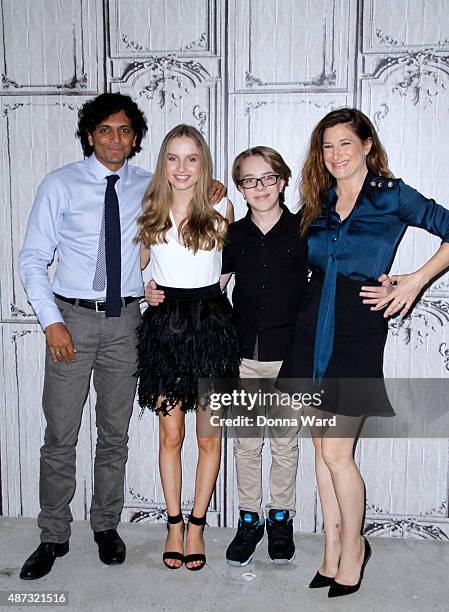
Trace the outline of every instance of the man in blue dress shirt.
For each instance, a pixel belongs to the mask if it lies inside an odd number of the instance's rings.
[[[97,440],[94,475],[94,492],[90,512],[90,520],[101,561],[107,565],[123,563],[126,555],[125,545],[116,530],[124,503],[124,474],[128,451],[128,429],[136,387],[136,328],[140,321],[139,297],[144,294],[140,267],[139,244],[132,242],[137,232],[136,220],[141,210],[141,201],[153,174],[127,163],[141,149],[141,142],[148,129],[143,113],[129,96],[118,93],[104,93],[84,104],[79,113],[78,132],[85,158],[48,174],[39,187],[29,219],[24,245],[20,255],[20,274],[28,298],[45,333],[47,346],[43,398],[43,408],[47,424],[40,462],[40,511],[38,521],[41,532],[41,543],[24,564],[19,577],[30,580],[39,578],[51,572],[55,559],[68,553],[71,516],[70,506],[76,487],[76,447],[83,409],[89,390],[91,373],[97,396],[96,409]],[[216,204],[225,194],[227,189],[218,181],[212,181],[211,201]],[[48,276],[48,268],[57,251],[58,262],[52,284]]]
[[[20,274],[28,298],[45,333],[47,344],[43,404],[47,424],[40,462],[40,511],[38,521],[41,532],[41,544],[23,565],[20,578],[32,580],[46,575],[52,568],[55,558],[65,555],[69,549],[71,513],[69,505],[75,492],[76,478],[75,469],[76,447],[83,409],[89,390],[91,372],[97,396],[96,412],[97,440],[95,463],[95,482],[90,517],[101,560],[106,564],[123,563],[127,549],[116,531],[124,501],[123,489],[128,437],[127,433],[135,392],[136,346],[135,329],[140,320],[139,297],[144,294],[139,261],[139,245],[133,242],[142,199],[152,175],[143,169],[128,165],[128,160],[141,150],[141,142],[148,128],[143,114],[131,98],[117,93],[105,93],[86,103],[79,112],[78,135],[86,158],[51,172],[39,186],[28,224],[25,241],[20,256]],[[52,285],[49,280],[47,269],[57,251],[58,261]]]

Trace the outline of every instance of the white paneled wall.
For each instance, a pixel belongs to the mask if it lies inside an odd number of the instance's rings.
[[[47,172],[81,157],[81,149],[74,136],[79,106],[101,91],[119,91],[131,95],[146,113],[151,130],[135,163],[153,169],[161,140],[168,130],[181,121],[195,125],[208,139],[215,163],[215,175],[227,183],[239,218],[245,213],[245,205],[231,184],[230,169],[234,156],[246,147],[265,143],[279,150],[295,172],[286,199],[292,209],[297,206],[296,181],[312,127],[325,113],[342,105],[356,105],[371,117],[387,150],[393,172],[438,201],[449,204],[447,173],[449,152],[449,18],[445,0],[322,0],[245,0],[0,0],[2,61],[0,91],[1,186],[0,227],[0,316],[2,360],[0,371],[2,409],[0,414],[1,474],[3,515],[35,517],[38,511],[38,461],[44,426],[41,405],[44,338],[23,293],[18,274],[18,255],[35,189]],[[449,537],[448,501],[448,439],[425,440],[361,439],[357,453],[367,483],[367,524],[368,532],[442,539]],[[385,360],[387,377],[449,377],[449,278],[446,274],[433,284],[407,320],[391,322]],[[160,520],[165,512],[157,465],[157,430],[154,416],[148,413],[139,421],[137,406],[130,425],[130,450],[126,482],[125,520]],[[85,410],[78,449],[78,486],[73,505],[74,518],[87,518],[92,491],[92,464],[95,435],[94,394],[92,390]],[[296,527],[304,531],[321,530],[310,439],[301,439]],[[222,469],[209,516],[211,524],[234,525],[236,509],[232,440],[224,444]],[[421,230],[408,230],[398,251],[392,271],[409,272],[423,263],[437,248],[439,241]],[[192,503],[196,449],[193,432],[194,417],[189,415],[184,457],[185,472],[183,502],[186,509]]]

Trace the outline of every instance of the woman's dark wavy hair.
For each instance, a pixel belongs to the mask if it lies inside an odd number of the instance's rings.
[[[300,190],[300,197],[302,204],[301,234],[305,234],[309,226],[320,214],[324,198],[330,186],[334,183],[334,179],[324,164],[323,151],[323,134],[326,129],[341,124],[347,125],[358,137],[363,142],[371,139],[371,147],[366,157],[367,168],[379,176],[389,178],[393,177],[388,165],[387,155],[380,141],[374,126],[368,117],[358,109],[343,107],[330,112],[318,122],[313,131],[310,140],[309,147],[301,173]]]
[[[119,93],[103,93],[85,103],[78,112],[78,127],[76,136],[80,139],[84,155],[87,157],[93,153],[93,148],[88,141],[88,134],[93,132],[99,123],[111,115],[123,110],[130,121],[136,137],[136,142],[129,155],[128,159],[132,158],[135,154],[141,151],[141,143],[148,129],[144,114],[130,96]]]

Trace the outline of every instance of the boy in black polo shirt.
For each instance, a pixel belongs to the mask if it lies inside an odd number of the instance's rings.
[[[234,319],[242,346],[240,374],[245,390],[257,392],[265,379],[275,379],[285,358],[297,315],[299,302],[307,281],[307,248],[305,239],[300,236],[298,214],[292,214],[284,204],[284,190],[291,176],[290,169],[279,154],[271,148],[260,146],[242,152],[234,161],[232,173],[234,182],[245,198],[249,209],[245,217],[229,226],[227,243],[223,251],[222,274],[235,273],[235,286],[233,292]],[[270,436],[272,462],[270,474],[270,502],[265,508],[269,558],[275,563],[286,563],[293,560],[295,552],[292,521],[295,511],[296,476],[298,459],[297,431],[289,430],[285,436]],[[263,538],[264,524],[262,506],[262,457],[263,437],[249,435],[234,439],[234,448],[240,515],[237,533],[226,552],[227,562],[232,565],[245,565],[250,562],[257,546]],[[265,406],[268,416],[271,411]],[[255,379],[252,387],[250,379]]]

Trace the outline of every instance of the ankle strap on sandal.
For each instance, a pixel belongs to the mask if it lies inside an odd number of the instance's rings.
[[[167,522],[170,524],[175,524],[183,521],[183,515],[184,514],[180,513],[177,515],[172,516],[167,514]]]
[[[188,518],[189,522],[190,522],[195,525],[200,526],[205,525],[206,523],[206,518],[207,514],[206,514],[202,517],[197,517],[195,516],[191,513]]]

